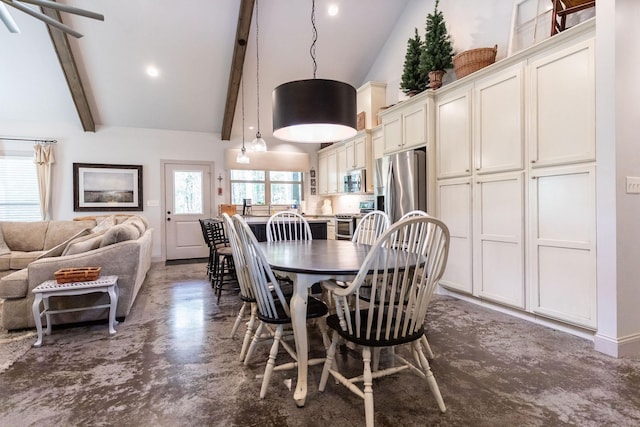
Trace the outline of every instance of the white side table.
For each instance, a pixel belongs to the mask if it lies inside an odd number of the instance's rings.
[[[46,334],[51,335],[51,320],[50,315],[53,314],[95,309],[109,308],[109,334],[114,335],[116,332],[114,325],[117,323],[115,319],[118,297],[117,276],[103,276],[94,281],[74,282],[58,284],[56,280],[48,280],[39,285],[31,291],[35,294],[35,299],[32,308],[38,336],[34,347],[40,347],[42,343],[42,315],[46,315]],[[50,310],[49,305],[49,297],[56,296],[70,296],[87,294],[94,292],[105,292],[109,294],[110,300],[109,304],[58,310]],[[40,313],[40,303],[44,302],[44,310]]]

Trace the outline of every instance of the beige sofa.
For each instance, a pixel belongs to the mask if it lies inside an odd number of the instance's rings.
[[[128,315],[151,264],[152,239],[153,231],[143,216],[113,215],[74,221],[6,222],[0,222],[0,275],[0,297],[4,300],[2,306],[2,328],[8,330],[35,327],[32,311],[34,296],[32,290],[42,282],[53,278],[56,271],[63,268],[84,267],[102,267],[101,275],[118,275],[119,294],[116,315],[120,320]],[[77,296],[50,299],[52,309],[72,308],[104,304],[108,302],[108,296],[103,292]],[[53,315],[53,324],[84,322],[108,318],[108,309],[97,309]]]

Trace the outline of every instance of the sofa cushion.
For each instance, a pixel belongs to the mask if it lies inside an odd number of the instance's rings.
[[[100,248],[106,246],[116,243],[129,240],[134,240],[139,238],[140,234],[137,228],[132,225],[128,224],[119,224],[112,227],[108,230],[105,233],[100,244]]]
[[[10,299],[17,298],[23,298],[26,296],[28,287],[28,270],[25,268],[12,273],[0,279],[0,298]]]
[[[3,230],[2,232],[2,227],[0,224],[0,255],[3,255],[8,254],[11,252],[4,239]]]
[[[46,233],[43,250],[48,250],[68,240],[72,237],[81,232],[90,229],[95,226],[95,221],[73,221],[63,220],[59,221],[55,221],[50,221]]]
[[[12,251],[11,255],[10,266],[10,270],[19,270],[25,268],[32,262],[36,260],[41,255],[46,251],[31,251],[27,252],[21,251]]]
[[[98,234],[92,234],[88,236],[84,239],[78,239],[70,243],[63,252],[63,256],[76,254],[85,252],[99,248],[101,243],[103,239],[103,232]]]
[[[5,271],[10,269],[11,253],[6,253],[8,254],[4,254],[0,255],[0,271]]]
[[[66,240],[52,248],[40,255],[37,259],[61,256],[67,247],[68,247],[69,243],[82,236],[89,235],[89,229],[85,228],[80,231]]]
[[[2,224],[4,239],[8,247],[13,251],[21,251],[25,252],[36,251],[42,251],[44,248],[44,243],[49,221],[37,221],[35,222],[3,222]]]
[[[101,233],[105,232],[110,228],[115,225],[115,215],[111,215],[109,216],[97,217],[96,219],[97,225],[91,229],[92,233]]]
[[[140,235],[144,234],[145,230],[146,232],[146,227],[144,223],[141,218],[136,216],[133,216],[129,218],[122,224],[128,224],[132,225],[137,228]]]

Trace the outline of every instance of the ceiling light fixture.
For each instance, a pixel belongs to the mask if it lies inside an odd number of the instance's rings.
[[[316,143],[337,141],[349,138],[356,134],[356,91],[354,87],[346,83],[333,80],[316,79],[317,62],[315,56],[315,47],[317,39],[317,31],[315,23],[315,0],[312,0],[312,9],[311,18],[313,38],[310,52],[313,62],[313,79],[288,82],[276,87],[273,92],[273,134],[276,138],[287,141],[296,142]]]
[[[256,20],[256,76],[257,98],[257,131],[255,139],[253,139],[250,145],[250,151],[258,152],[262,152],[267,151],[266,141],[262,138],[260,130],[260,95],[259,72],[259,0],[255,0]]]
[[[328,15],[331,16],[335,16],[338,14],[339,10],[339,8],[337,4],[330,4],[328,8]]]
[[[147,75],[154,78],[159,76],[160,73],[158,68],[152,65],[148,65],[150,66],[147,66],[146,71]]]
[[[245,126],[245,119],[244,96],[244,78],[241,81],[241,101],[242,123],[242,147],[236,158],[236,162],[240,164],[250,164],[250,159],[246,153],[245,142],[245,132],[244,134]]]
[[[19,33],[20,31],[5,5],[5,4],[21,11],[49,25],[77,38],[83,37],[83,35],[75,31],[69,27],[41,12],[33,9],[23,4],[25,3],[72,14],[86,17],[97,20],[104,21],[103,15],[75,7],[57,3],[49,0],[0,0],[0,18],[11,33]]]

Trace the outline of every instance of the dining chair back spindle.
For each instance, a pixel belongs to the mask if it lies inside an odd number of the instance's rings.
[[[421,344],[421,338],[424,334],[424,321],[433,292],[446,267],[449,245],[449,230],[443,222],[433,217],[419,216],[397,222],[384,232],[371,248],[357,275],[345,288],[336,287],[333,292],[337,312],[327,317],[327,324],[333,331],[332,343],[328,351],[319,387],[320,392],[325,390],[329,374],[364,400],[366,426],[374,426],[373,379],[399,372],[407,369],[425,379],[441,411],[447,410]],[[344,339],[362,347],[363,375],[349,379],[340,373],[334,361],[337,346]],[[399,346],[403,344],[411,345],[410,358],[395,352],[391,353],[395,364],[372,372],[372,349]],[[359,298],[362,289],[369,295],[366,302]],[[356,386],[359,381],[364,384],[363,390]],[[366,281],[371,287],[366,288],[362,286]]]
[[[312,240],[312,234],[309,224],[303,216],[295,212],[287,211],[283,211],[274,214],[268,219],[266,227],[267,241],[300,240]]]
[[[355,230],[352,239],[353,242],[367,244],[373,244],[378,237],[389,227],[390,223],[389,217],[384,211],[375,210],[363,216]]]

